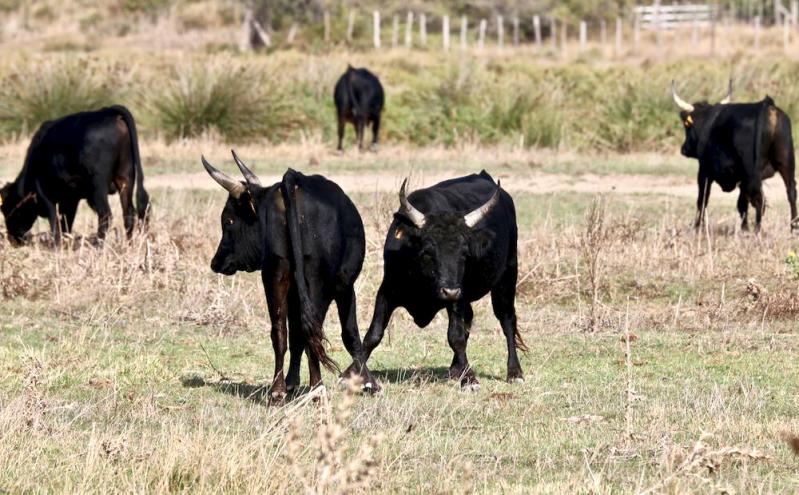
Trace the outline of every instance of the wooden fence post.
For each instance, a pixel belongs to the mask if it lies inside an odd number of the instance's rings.
[[[504,43],[504,21],[502,16],[497,16],[496,21],[497,19],[497,36],[498,46],[503,49]]]
[[[641,20],[639,15],[636,15],[634,19],[634,25],[633,27],[634,31],[633,38],[633,42],[634,52],[638,53],[640,45],[640,27]]]
[[[450,48],[450,29],[449,16],[445,15],[442,18],[442,35],[443,49],[448,52]]]
[[[421,13],[419,21],[420,25],[420,42],[421,46],[427,46],[427,31],[426,27],[427,21],[425,13]]]
[[[465,51],[468,46],[468,20],[466,16],[462,16],[461,18],[460,39],[460,43],[461,49]]]
[[[412,46],[413,21],[413,12],[409,11],[406,18],[405,35],[405,47],[409,50]]]
[[[325,44],[329,44],[331,32],[330,15],[328,11],[324,11],[324,40]]]
[[[399,16],[395,14],[392,20],[392,48],[397,48],[399,40]]]
[[[353,39],[353,33],[355,21],[355,16],[356,14],[354,10],[349,12],[346,39],[348,43],[352,43]]]
[[[512,17],[513,33],[513,43],[514,47],[518,47],[520,42],[519,24],[519,20],[517,16]]]
[[[536,46],[539,50],[541,47],[542,41],[541,28],[540,19],[538,15],[534,15],[533,17],[533,21],[534,37]]]
[[[789,20],[787,16],[783,16],[783,49],[787,54],[789,46],[790,38],[790,24]]]
[[[561,24],[560,32],[561,38],[561,52],[565,57],[567,49],[568,33],[568,25],[564,20]]]
[[[479,31],[478,46],[479,49],[483,49],[485,45],[485,38],[487,22],[486,19],[481,19],[479,27]]]
[[[373,43],[375,49],[379,49],[381,46],[380,20],[380,13],[376,9],[373,13]]]
[[[616,18],[615,37],[615,57],[621,57],[622,53],[623,31],[622,33],[623,26],[623,22],[621,18]]]
[[[551,16],[550,21],[551,31],[550,36],[551,44],[553,51],[557,49],[557,22],[555,18]]]

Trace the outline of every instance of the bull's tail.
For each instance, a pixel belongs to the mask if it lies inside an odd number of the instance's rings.
[[[353,117],[358,117],[361,113],[360,102],[356,100],[355,93],[353,89],[352,73],[355,69],[349,63],[347,68],[348,77],[347,84],[346,84],[350,101],[350,106]]]
[[[135,169],[136,191],[136,206],[138,218],[146,225],[149,215],[149,196],[143,185],[144,176],[140,156],[138,142],[137,131],[134,119],[129,110],[125,106],[117,105],[112,107],[122,116],[129,131],[131,147],[131,155]]]
[[[305,277],[303,248],[297,200],[295,196],[297,172],[290,168],[284,175],[281,185],[282,193],[286,209],[286,218],[292,254],[294,261],[293,272],[299,298],[302,330],[311,351],[329,371],[338,371],[337,365],[326,353],[324,343],[326,339],[314,306],[311,300]]]
[[[528,352],[529,349],[523,339],[519,330],[518,325],[516,321],[514,321],[514,337],[515,345],[517,349],[524,352]]]

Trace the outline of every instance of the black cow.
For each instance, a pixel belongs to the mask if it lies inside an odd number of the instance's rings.
[[[740,190],[737,207],[742,220],[741,229],[748,230],[747,214],[749,202],[754,207],[756,215],[755,230],[759,232],[765,203],[762,191],[762,181],[779,172],[785,184],[791,211],[791,230],[798,226],[796,202],[795,162],[790,119],[768,96],[760,102],[735,104],[730,103],[732,94],[732,80],[727,95],[719,104],[710,104],[705,101],[690,104],[680,98],[677,94],[674,82],[672,82],[672,97],[681,110],[680,114],[685,130],[685,139],[681,151],[684,156],[699,159],[696,229],[703,223],[712,183],[717,182],[725,192],[732,192],[738,186]]]
[[[363,340],[366,359],[380,342],[393,311],[398,307],[405,307],[419,327],[426,327],[441,309],[447,309],[449,320],[447,338],[454,355],[448,374],[450,379],[459,379],[464,387],[477,388],[478,382],[468,362],[466,350],[473,314],[471,303],[491,292],[494,314],[498,318],[506,338],[508,351],[508,381],[521,381],[523,377],[516,350],[527,349],[518,330],[515,309],[515,299],[517,275],[517,228],[514,204],[510,196],[483,170],[479,175],[472,175],[442,182],[429,188],[418,190],[406,197],[406,182],[400,190],[400,207],[388,231],[384,249],[384,277],[377,295],[373,318],[368,332]],[[355,361],[350,369],[355,372],[364,362]]]
[[[271,338],[275,354],[275,372],[271,390],[272,401],[279,402],[299,384],[300,365],[303,351],[307,353],[310,372],[310,386],[315,387],[321,383],[320,362],[333,371],[337,366],[325,351],[322,324],[331,302],[335,299],[342,328],[342,340],[349,353],[358,359],[363,353],[356,318],[356,298],[353,286],[361,270],[365,251],[364,229],[361,218],[355,206],[338,185],[319,175],[306,176],[289,168],[281,182],[264,188],[258,179],[233,152],[233,156],[246,181],[240,182],[219,171],[202,158],[202,163],[210,175],[230,193],[221,216],[222,238],[210,266],[214,272],[229,275],[242,271],[252,272],[260,269],[271,323]],[[287,319],[290,360],[288,376],[284,379],[283,371],[287,342]],[[365,366],[361,371],[365,389],[370,389],[374,382]]]
[[[360,151],[364,148],[363,142],[366,124],[372,123],[373,141],[370,150],[376,151],[378,144],[378,137],[384,101],[384,91],[379,79],[372,73],[364,68],[354,68],[348,64],[347,71],[340,77],[335,87],[334,100],[337,111],[338,123],[338,151],[343,151],[342,143],[347,122],[352,122],[355,128],[358,144]]]
[[[56,242],[60,241],[61,234],[71,231],[79,201],[85,198],[99,217],[98,238],[103,239],[111,221],[111,211],[107,196],[119,191],[127,236],[132,234],[137,215],[142,222],[147,223],[149,196],[143,185],[143,177],[135,123],[131,114],[124,106],[113,106],[95,111],[78,113],[43,123],[33,137],[28,149],[23,167],[16,180],[0,189],[1,209],[5,218],[9,239],[17,244],[22,242],[25,234],[31,229],[37,217],[48,218],[51,231]],[[136,189],[136,210],[133,205],[134,184]]]

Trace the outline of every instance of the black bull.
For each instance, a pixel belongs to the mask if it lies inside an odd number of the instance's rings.
[[[112,217],[107,195],[119,192],[127,235],[131,235],[137,217],[146,223],[149,198],[144,186],[135,122],[129,111],[123,106],[113,106],[96,111],[78,113],[41,124],[29,146],[23,167],[16,180],[0,189],[1,207],[5,219],[9,237],[14,242],[21,242],[38,217],[48,218],[51,231],[56,241],[60,240],[60,235],[71,231],[79,202],[85,198],[99,217],[98,238],[104,238]],[[136,210],[133,204],[134,185],[136,189]]]
[[[759,232],[765,205],[761,182],[779,172],[785,184],[790,208],[792,230],[798,226],[796,203],[795,161],[790,118],[768,97],[757,103],[731,104],[731,84],[727,97],[717,104],[702,102],[690,104],[681,99],[672,83],[672,97],[681,110],[680,115],[685,131],[685,140],[681,150],[686,157],[695,158],[699,160],[697,211],[695,227],[699,227],[704,220],[712,183],[716,181],[725,192],[732,192],[738,186],[740,190],[737,207],[742,220],[742,229],[748,229],[748,207],[750,203],[755,210],[755,229]]]
[[[364,339],[365,359],[379,344],[395,308],[404,307],[420,327],[426,327],[440,310],[447,309],[449,320],[447,338],[454,355],[448,374],[449,378],[461,380],[463,386],[476,386],[478,382],[469,364],[466,351],[473,314],[471,303],[490,293],[494,312],[506,337],[508,354],[508,381],[521,381],[523,376],[516,350],[525,348],[517,327],[515,304],[517,273],[517,229],[514,204],[510,196],[484,171],[480,174],[445,181],[429,188],[417,190],[406,198],[404,183],[400,193],[401,206],[388,231],[384,249],[384,277],[377,295],[372,323]],[[354,372],[367,362],[355,360],[349,371]]]
[[[306,176],[289,168],[282,181],[264,188],[258,179],[233,153],[234,158],[247,182],[237,181],[216,169],[203,158],[202,162],[209,174],[230,193],[221,216],[222,238],[211,265],[213,271],[227,275],[242,271],[250,272],[260,270],[271,323],[271,338],[275,354],[275,371],[271,392],[272,400],[280,401],[299,384],[300,365],[303,352],[308,356],[311,388],[321,384],[320,362],[331,371],[337,367],[325,351],[322,324],[331,302],[336,302],[342,330],[342,341],[354,360],[362,360],[363,352],[357,325],[354,284],[361,271],[365,252],[365,239],[363,223],[355,206],[338,185],[319,175]],[[365,390],[377,385],[364,366],[360,371]],[[283,370],[287,343],[290,350],[290,362],[288,376],[284,378]]]

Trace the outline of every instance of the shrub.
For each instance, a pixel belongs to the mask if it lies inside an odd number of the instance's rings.
[[[157,127],[169,140],[196,136],[209,132],[215,132],[231,141],[244,141],[262,137],[272,139],[285,137],[303,120],[289,114],[290,96],[285,85],[274,79],[265,77],[262,72],[240,65],[226,63],[190,65],[174,70],[171,79],[163,83],[163,91],[151,94],[149,104]]]
[[[95,109],[115,103],[123,93],[120,88],[124,87],[125,72],[114,66],[104,65],[82,58],[74,58],[66,57],[43,62],[28,63],[23,67],[14,68],[9,76],[4,77],[0,83],[0,136],[7,138],[14,134],[26,134],[46,120],[51,120],[72,113]]]

